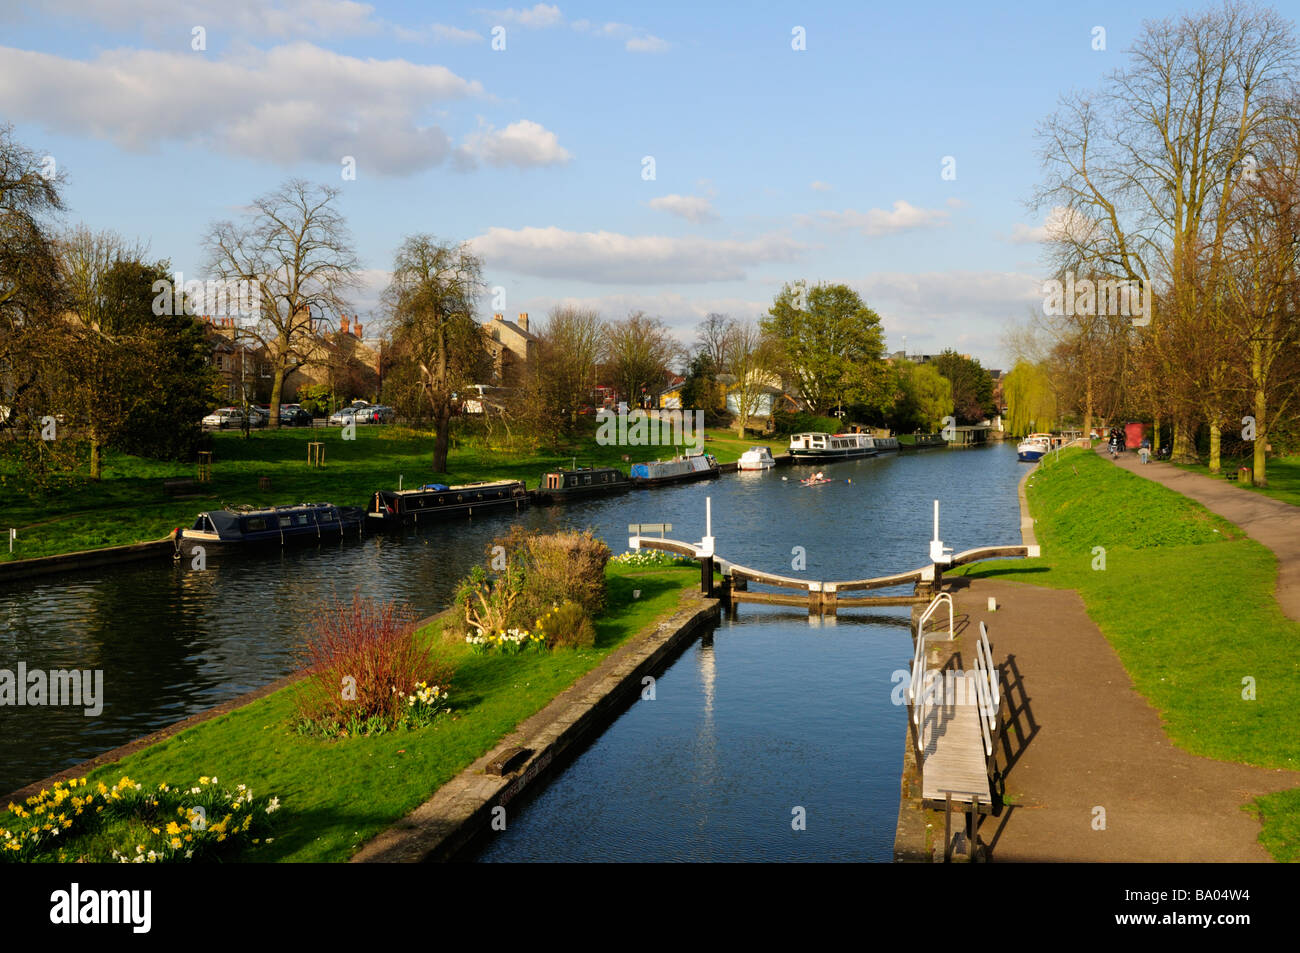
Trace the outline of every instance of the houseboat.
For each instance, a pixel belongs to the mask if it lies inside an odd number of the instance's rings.
[[[893,436],[883,437],[876,436],[872,438],[874,447],[877,452],[884,452],[899,451],[900,445],[897,437]]]
[[[872,437],[866,434],[856,433],[827,434],[814,432],[798,434],[791,436],[789,452],[794,457],[796,462],[840,459],[875,455],[877,451]]]
[[[1018,462],[1036,462],[1053,447],[1053,435],[1049,433],[1032,433],[1017,445]]]
[[[756,446],[750,448],[740,456],[737,466],[738,470],[745,471],[758,471],[770,469],[775,467],[775,460],[768,446]]]
[[[630,481],[635,487],[653,486],[704,479],[718,476],[720,472],[719,465],[711,453],[694,453],[676,457],[668,461],[657,461],[635,464],[631,466]]]
[[[340,507],[327,503],[304,503],[295,505],[264,508],[238,508],[207,511],[199,514],[191,527],[177,530],[175,540],[178,550],[188,555],[201,546],[205,552],[217,552],[257,546],[282,546],[336,541],[349,534],[360,535],[365,513],[361,507]]]
[[[420,487],[404,490],[375,492],[365,517],[374,528],[393,527],[455,516],[466,516],[478,513],[520,508],[529,504],[529,496],[522,481],[483,481],[463,485],[427,484]]]
[[[576,467],[550,470],[543,474],[538,487],[532,494],[535,501],[541,503],[557,503],[571,499],[624,492],[631,488],[632,484],[627,475],[617,468],[609,467]]]

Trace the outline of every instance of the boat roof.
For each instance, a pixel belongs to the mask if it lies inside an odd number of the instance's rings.
[[[518,480],[497,480],[493,481],[478,481],[464,484],[448,485],[446,490],[434,490],[426,489],[422,486],[396,491],[387,491],[401,495],[437,492],[450,492],[468,489],[478,489],[490,487],[501,487],[518,485],[522,482]]]

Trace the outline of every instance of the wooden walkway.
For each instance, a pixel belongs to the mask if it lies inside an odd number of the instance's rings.
[[[954,803],[971,804],[976,796],[981,806],[990,806],[992,799],[978,706],[974,699],[963,702],[926,707],[920,729],[920,754],[922,774],[922,798],[941,805],[949,795]]]

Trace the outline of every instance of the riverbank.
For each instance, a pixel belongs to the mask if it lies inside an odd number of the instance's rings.
[[[1207,464],[1174,464],[1178,469],[1203,476],[1225,485],[1277,500],[1284,503],[1300,506],[1300,455],[1269,457],[1266,472],[1267,486],[1248,485],[1239,484],[1236,479],[1239,467],[1253,467],[1253,458],[1249,456],[1241,458],[1224,458],[1221,462],[1221,473],[1211,475]]]
[[[678,611],[682,597],[698,584],[698,567],[635,569],[610,566],[608,609],[596,622],[597,648],[514,655],[475,655],[464,645],[445,642],[438,620],[420,630],[420,639],[457,668],[450,702],[454,713],[423,729],[328,741],[295,733],[294,676],[263,689],[262,696],[248,704],[233,703],[216,715],[191,719],[150,745],[147,738],[107,764],[103,758],[60,775],[88,774],[92,785],[101,780],[109,785],[125,774],[148,787],[214,776],[280,798],[276,838],[241,859],[261,861],[343,861],[364,842],[391,826],[623,645]],[[52,777],[13,795],[20,801],[31,788],[52,785]]]
[[[431,471],[433,433],[388,426],[355,427],[356,440],[344,440],[342,427],[255,431],[246,441],[240,433],[214,433],[212,480],[185,488],[186,498],[169,495],[163,481],[195,477],[195,465],[146,460],[110,451],[106,454],[102,481],[92,482],[74,473],[42,492],[21,492],[21,474],[12,461],[0,457],[0,530],[18,529],[12,552],[0,547],[0,563],[125,546],[162,538],[179,526],[189,526],[199,511],[236,504],[283,505],[307,501],[326,501],[344,505],[364,505],[377,489],[433,482],[460,483],[491,479],[517,479],[534,488],[544,470],[571,464],[628,467],[630,462],[672,455],[671,448],[600,446],[593,434],[552,451],[510,446],[480,436],[459,438],[448,456],[449,473]],[[706,430],[704,447],[724,465],[734,463],[749,446],[768,445],[776,453],[784,450],[784,440],[738,438],[732,430]],[[307,443],[323,442],[326,464],[320,468],[307,466]],[[262,489],[261,479],[269,480],[269,489]]]
[[[1216,850],[1244,859],[1259,840],[1278,859],[1295,859],[1296,787],[1300,782],[1300,714],[1290,702],[1300,685],[1300,665],[1291,649],[1300,627],[1284,615],[1275,597],[1276,558],[1236,526],[1179,494],[1126,472],[1091,452],[1074,449],[1040,465],[1026,489],[1045,556],[1038,559],[964,567],[951,575],[975,580],[960,602],[971,627],[986,619],[996,659],[1007,659],[1008,677],[1024,679],[1027,722],[1013,730],[1003,757],[1012,759],[1005,781],[1009,800],[1036,809],[1006,814],[990,838],[994,856],[1053,857],[1050,840],[1073,823],[1091,824],[1055,785],[1075,778],[1078,792],[1098,791],[1147,824],[1174,834],[1162,819],[1202,817],[1200,859]],[[1173,859],[1187,855],[1187,836],[1167,843],[1135,835],[1119,839],[1132,846],[1132,856],[1111,859]],[[1264,819],[1239,854],[1211,835],[1220,828],[1237,844],[1243,807]],[[1062,592],[997,589],[1008,610],[984,616],[985,590],[1017,582]],[[1202,794],[1199,803],[1181,811],[1182,791]],[[1101,839],[1084,840],[1067,850],[1096,848]],[[1015,600],[1037,607],[1022,620]],[[1215,791],[1237,792],[1228,804]],[[1053,712],[1051,725],[1039,717],[1043,710]],[[1091,807],[1108,807],[1097,794]]]

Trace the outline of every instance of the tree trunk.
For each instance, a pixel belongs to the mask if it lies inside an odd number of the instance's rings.
[[[1157,455],[1161,445],[1160,438],[1160,417],[1157,415],[1153,415],[1153,424],[1152,451],[1153,455]]]
[[[89,438],[89,478],[98,482],[101,478],[101,445],[95,428],[91,426]]]
[[[449,423],[451,414],[450,401],[443,398],[434,409],[435,421],[435,445],[433,459],[433,471],[440,473],[448,473],[447,463],[449,443]]]
[[[267,422],[268,427],[279,427],[279,417],[280,405],[285,377],[285,369],[281,366],[277,366],[274,371],[273,384],[270,402],[270,409],[271,419]]]
[[[1175,416],[1173,431],[1173,440],[1171,458],[1171,462],[1187,464],[1193,464],[1199,462],[1194,447],[1194,432],[1191,422],[1184,416]]]
[[[1267,487],[1266,461],[1267,439],[1268,429],[1266,391],[1260,386],[1254,393],[1255,439],[1253,443],[1252,477],[1254,485]]]
[[[1220,455],[1221,445],[1221,432],[1217,423],[1212,423],[1210,427],[1209,459],[1208,464],[1210,474],[1218,474],[1221,470],[1221,459]]]
[[[1085,407],[1082,431],[1085,440],[1090,439],[1092,427],[1093,407],[1093,385],[1091,377],[1088,377],[1086,384],[1085,395]]]

